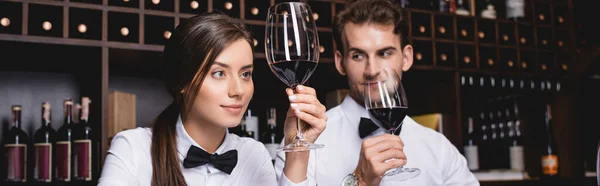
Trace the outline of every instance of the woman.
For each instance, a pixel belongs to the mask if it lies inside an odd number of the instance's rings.
[[[112,141],[99,182],[100,186],[111,185],[175,186],[194,185],[278,185],[270,156],[262,144],[250,138],[241,138],[227,132],[227,128],[238,126],[251,98],[254,90],[252,78],[253,62],[252,38],[244,27],[225,15],[213,13],[193,17],[176,27],[164,50],[165,86],[175,100],[156,118],[153,128],[139,128],[118,133]],[[291,106],[285,123],[286,133],[293,133],[296,117],[307,122],[309,127],[305,134],[308,140],[314,141],[325,128],[326,119],[324,106],[317,100],[314,89],[307,87],[299,87],[295,95],[292,90],[285,90],[290,97]],[[309,152],[298,153],[288,153],[284,176],[279,185],[307,184],[306,175]]]

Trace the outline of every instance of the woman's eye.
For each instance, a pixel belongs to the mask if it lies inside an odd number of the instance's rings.
[[[218,72],[213,72],[212,75],[214,78],[221,78],[225,75],[223,71],[216,71]]]
[[[248,78],[252,77],[252,73],[253,72],[250,71],[242,73],[242,77],[247,78]]]

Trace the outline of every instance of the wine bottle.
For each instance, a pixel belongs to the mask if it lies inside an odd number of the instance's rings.
[[[408,8],[410,5],[410,1],[408,0],[398,0],[400,1],[395,1],[401,4],[399,5],[403,8]]]
[[[523,171],[525,170],[524,161],[524,151],[522,142],[521,137],[520,125],[521,125],[518,115],[518,105],[515,99],[513,106],[512,112],[507,108],[507,112],[509,120],[508,124],[509,126],[510,150],[510,167],[512,170]]]
[[[263,133],[261,141],[265,146],[271,156],[273,161],[275,160],[276,156],[276,150],[279,146],[279,143],[277,142],[276,125],[276,109],[271,107],[267,113],[267,130]]]
[[[525,19],[525,0],[506,0],[506,13],[507,19],[511,19],[515,21],[524,21]]]
[[[552,121],[551,106],[546,104],[545,119],[545,128],[546,138],[544,146],[547,149],[543,153],[541,158],[542,170],[542,177],[554,177],[558,175],[559,167],[558,163],[559,159],[558,155],[556,151],[555,142],[553,138],[552,131]]]
[[[450,3],[449,5],[449,0],[437,0],[438,2],[438,11],[441,12],[449,12],[449,8],[451,7],[449,7]]]
[[[72,123],[75,124],[74,127],[74,129],[79,125],[75,125],[78,124],[79,124],[80,120],[80,115],[82,107],[80,103],[78,103],[74,105],[74,110],[73,108],[71,119],[72,117]]]
[[[14,105],[11,107],[12,115],[12,126],[8,131],[4,140],[4,163],[5,177],[5,182],[9,185],[27,185],[27,167],[27,157],[28,153],[27,152],[29,144],[29,139],[27,135],[21,128],[21,117],[22,107],[19,105]]]
[[[490,0],[486,0],[486,8],[481,11],[481,17],[489,19],[496,19],[497,15],[494,5],[492,4]]]
[[[243,118],[240,124],[240,129],[239,134],[236,134],[240,137],[248,137],[253,138],[253,137],[247,129],[246,124],[246,120],[244,119]]]
[[[64,101],[64,121],[63,125],[59,128],[55,136],[56,140],[55,149],[56,149],[55,176],[55,182],[59,185],[69,185],[72,180],[72,174],[73,166],[71,161],[72,159],[72,137],[73,133],[72,124],[72,114],[73,104],[72,100],[68,99]]]
[[[498,141],[497,124],[494,116],[494,112],[491,108],[488,114],[488,118],[490,127],[489,134],[490,140],[490,144],[487,148],[493,149],[497,149],[498,147]],[[490,166],[491,169],[495,169],[498,168],[499,163],[498,162],[498,157],[499,157],[497,153],[490,153],[489,155],[491,159]]]
[[[95,162],[96,158],[95,157],[98,153],[93,151],[94,150],[93,131],[92,125],[90,124],[89,117],[89,108],[91,101],[88,97],[81,97],[81,109],[79,123],[73,135],[74,138],[73,143],[73,177],[74,183],[77,183],[77,185],[93,185],[92,182],[94,178]]]
[[[468,135],[464,145],[465,156],[467,160],[467,164],[470,170],[473,171],[479,170],[479,159],[478,154],[479,152],[478,147],[474,138],[475,138],[474,132],[473,119],[472,117],[468,117]]]
[[[504,101],[503,99],[498,99],[498,103],[497,105],[499,106],[496,112],[497,113],[496,118],[497,118],[498,136],[496,144],[497,144],[497,153],[498,159],[497,157],[498,166],[497,168],[503,169],[507,169],[510,167],[510,163],[509,150],[507,140],[508,142],[508,136],[505,132],[507,120],[505,116],[503,114],[504,112],[502,108]]]
[[[455,14],[459,15],[468,16],[470,15],[469,11],[464,4],[464,0],[458,0],[457,3],[457,8],[455,12]]]
[[[49,185],[52,181],[52,173],[54,168],[53,164],[55,155],[54,154],[55,150],[53,145],[54,141],[55,130],[51,126],[51,104],[45,101],[42,105],[42,123],[40,128],[35,132],[34,139],[34,151],[33,172],[33,181],[36,182],[36,185]]]
[[[491,162],[488,160],[492,160],[489,155],[491,154],[489,152],[490,146],[489,127],[486,119],[486,115],[484,110],[483,109],[480,113],[479,125],[481,126],[481,142],[479,147],[480,153],[479,151],[480,166],[480,170],[483,169],[489,169]]]

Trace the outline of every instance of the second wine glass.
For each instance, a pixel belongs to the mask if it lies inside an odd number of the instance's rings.
[[[319,60],[319,46],[318,34],[311,10],[308,4],[296,2],[286,2],[277,4],[269,8],[266,22],[265,37],[265,48],[266,58],[270,68],[275,75],[288,86],[294,90],[299,85],[303,85],[313,73]],[[288,152],[311,150],[321,148],[324,145],[314,144],[305,140],[302,134],[303,125],[299,119],[297,121],[297,134],[295,139],[289,144],[277,150]]]
[[[364,85],[364,96],[365,106],[372,121],[391,135],[399,134],[402,128],[403,122],[407,112],[408,106],[405,92],[401,82],[401,78],[396,71],[390,68],[385,68],[375,77],[364,77],[367,81]],[[387,171],[381,181],[383,182],[398,182],[413,178],[420,174],[420,169],[416,168],[409,168],[400,167]]]

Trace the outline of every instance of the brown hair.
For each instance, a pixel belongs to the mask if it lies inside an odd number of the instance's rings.
[[[343,34],[345,25],[349,22],[356,24],[373,23],[384,25],[393,25],[395,34],[400,36],[401,40],[401,45],[404,46],[405,40],[406,26],[404,25],[403,18],[403,12],[401,6],[391,0],[350,0],[345,3],[345,8],[335,16],[333,30],[334,39],[337,46],[337,50],[344,54],[343,48],[345,43],[343,39],[344,35]]]
[[[180,163],[177,155],[176,122],[180,113],[183,122],[190,111],[202,83],[217,56],[231,43],[240,39],[244,39],[252,46],[251,36],[245,27],[226,15],[219,13],[207,13],[189,18],[175,28],[171,37],[165,45],[163,53],[163,66],[165,85],[167,90],[174,100],[169,106],[158,115],[152,127],[151,155],[152,159],[152,186],[183,186],[187,185],[183,176]]]

